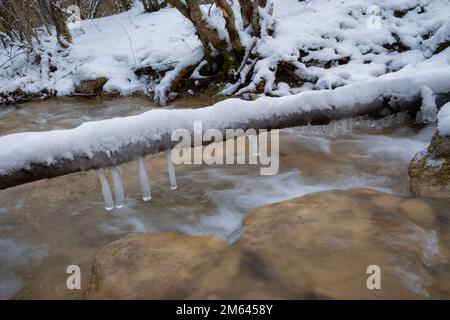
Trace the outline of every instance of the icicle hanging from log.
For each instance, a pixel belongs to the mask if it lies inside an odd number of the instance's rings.
[[[170,182],[170,189],[172,190],[176,190],[177,188],[176,176],[174,166],[172,160],[172,149],[168,149],[167,152],[167,159],[168,171]]]
[[[115,196],[116,204],[116,208],[123,208],[125,204],[124,194],[124,190],[121,178],[119,173],[116,167],[115,167],[111,169],[114,187]]]
[[[99,179],[101,184],[102,192],[105,203],[105,208],[108,212],[114,209],[114,203],[110,187],[102,169],[98,170],[96,170],[96,173]]]
[[[138,158],[138,162],[139,174],[141,186],[143,200],[147,202],[151,200],[152,199],[151,192],[150,181],[147,174],[145,167],[144,160],[144,156],[143,158],[142,156]]]

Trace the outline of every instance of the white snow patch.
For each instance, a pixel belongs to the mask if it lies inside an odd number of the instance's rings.
[[[438,114],[438,127],[439,131],[442,135],[446,135],[449,136],[450,134],[450,102],[443,106]]]
[[[432,123],[436,121],[437,119],[437,108],[435,98],[433,94],[433,92],[429,87],[425,86],[424,86],[421,91],[422,101],[421,112],[422,120],[426,122],[430,122]]]
[[[265,34],[254,49],[262,59],[256,65],[251,85],[242,89],[240,93],[253,91],[261,80],[266,80],[265,93],[281,95],[314,89],[328,89],[375,78],[387,73],[399,70],[426,60],[439,44],[448,40],[450,27],[450,2],[446,0],[344,0],[334,3],[327,0],[302,1],[294,0],[274,0],[273,22],[267,15],[264,24],[275,22],[275,32],[273,36]],[[73,42],[68,50],[59,49],[54,35],[48,35],[42,30],[40,45],[36,44],[35,51],[40,53],[42,64],[33,64],[24,52],[9,60],[18,53],[16,48],[0,49],[0,63],[3,67],[0,77],[0,93],[7,93],[19,89],[25,92],[34,93],[45,90],[58,95],[68,95],[74,93],[76,84],[83,80],[105,77],[109,80],[103,88],[107,91],[127,95],[137,91],[146,92],[148,88],[156,88],[158,81],[137,77],[134,72],[137,68],[148,67],[161,71],[171,70],[201,47],[192,24],[173,8],[166,8],[154,13],[143,13],[143,6],[138,2],[131,10],[114,16],[82,21],[82,32],[72,30]],[[279,88],[275,82],[273,67],[285,60],[296,68],[294,72],[307,81],[304,86],[275,93]],[[214,5],[209,15],[210,5],[204,5],[202,10],[208,23],[216,28],[223,39],[229,43],[228,35],[223,30],[225,24],[222,12]],[[235,0],[232,6],[237,22],[238,31],[245,46],[250,47],[253,40],[243,28],[239,6]],[[369,17],[368,8],[373,5],[380,7],[381,29],[371,29],[366,25]],[[398,42],[408,46],[410,50],[399,52],[385,48]],[[407,10],[402,18],[395,17],[394,10]],[[308,65],[312,60],[322,62],[326,67]],[[223,93],[238,91],[233,87],[228,87]],[[56,71],[48,72],[50,64]]]

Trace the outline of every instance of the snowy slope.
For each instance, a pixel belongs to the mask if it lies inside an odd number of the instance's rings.
[[[355,0],[335,1],[319,0],[299,2],[295,0],[275,1],[275,18],[277,22],[276,33],[273,38],[268,37],[258,50],[267,59],[261,63],[260,78],[270,77],[264,65],[273,65],[275,61],[287,60],[298,61],[300,48],[306,55],[301,59],[306,65],[311,62],[324,64],[331,63],[331,67],[311,67],[299,66],[299,73],[304,77],[319,78],[313,85],[318,89],[338,87],[357,81],[370,79],[392,71],[396,71],[408,64],[425,60],[424,52],[433,44],[423,45],[424,36],[435,31],[450,20],[450,2],[445,0],[378,0]],[[367,26],[371,17],[367,14],[369,8],[374,5],[379,6],[381,20],[379,29],[372,29]],[[398,41],[393,37],[397,38],[410,49],[401,53],[384,48]],[[400,18],[395,17],[400,11],[417,7]],[[442,28],[440,38],[450,35],[447,28]],[[350,63],[340,62],[348,58]]]
[[[266,80],[266,92],[275,95],[293,94],[310,89],[327,89],[375,78],[384,74],[402,69],[406,65],[424,61],[443,39],[448,39],[450,32],[450,2],[446,0],[346,0],[339,1],[319,0],[275,0],[274,5],[275,33],[273,37],[266,36],[256,49],[263,58],[256,66],[256,74],[250,86],[242,89],[240,93],[251,92],[261,78]],[[17,51],[0,49],[0,93],[11,92],[17,89],[27,92],[38,92],[45,90],[58,95],[67,95],[73,93],[76,85],[80,80],[91,79],[102,76],[108,79],[104,89],[109,92],[118,92],[124,95],[154,87],[154,84],[138,79],[134,72],[137,68],[149,66],[155,69],[172,68],[185,57],[195,52],[200,46],[192,27],[174,8],[168,8],[152,14],[143,14],[141,5],[137,5],[129,11],[118,15],[82,22],[82,31],[73,30],[74,44],[67,50],[58,49],[54,37],[44,36],[44,41],[36,49],[41,54],[41,64],[33,64],[24,53],[8,61]],[[298,88],[290,88],[286,83],[276,84],[272,67],[280,61],[290,61],[296,68],[295,72],[307,81]],[[381,18],[380,29],[370,29],[367,24],[371,17],[368,10],[371,5],[379,5]],[[221,28],[224,19],[213,10],[208,22]],[[403,44],[398,53],[388,46],[398,46],[399,41]],[[57,69],[53,72],[48,71],[50,65]]]
[[[0,92],[13,91],[18,88],[28,92],[37,92],[46,89],[59,95],[67,95],[74,92],[74,85],[81,80],[94,79],[98,77],[105,77],[109,79],[104,88],[107,91],[117,91],[125,95],[129,94],[135,91],[143,90],[142,83],[138,81],[134,71],[141,66],[175,65],[184,56],[190,54],[199,44],[190,24],[175,9],[164,9],[159,12],[143,15],[141,6],[137,6],[124,13],[99,19],[82,21],[82,30],[75,29],[71,30],[74,42],[67,51],[61,51],[57,46],[55,37],[47,36],[41,45],[36,48],[50,56],[50,64],[56,67],[57,71],[46,77],[42,75],[41,67],[27,62],[24,56],[20,57],[13,65],[22,67],[23,77],[12,71],[12,66],[0,74]],[[0,65],[6,61],[8,54],[2,50],[0,58]]]

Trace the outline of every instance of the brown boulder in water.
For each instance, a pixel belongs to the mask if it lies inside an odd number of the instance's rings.
[[[89,299],[165,299],[171,291],[192,276],[200,266],[207,263],[227,247],[226,243],[213,237],[197,237],[169,234],[148,235],[144,234],[131,234],[108,245],[97,254],[93,266],[89,288],[84,296]]]
[[[418,200],[399,197],[373,190],[359,189],[360,190],[322,192],[258,208],[244,221],[243,227],[244,231],[240,243],[242,247],[258,256],[290,293],[292,297],[301,298],[307,287],[315,296],[339,299],[406,298],[416,298],[426,291],[429,284],[426,280],[415,288],[406,276],[427,275],[431,270],[420,260],[425,254],[429,254],[431,265],[440,259],[427,251],[423,242],[429,231],[435,224],[435,216],[431,207]],[[368,290],[366,283],[368,277],[367,268],[372,265],[381,267],[382,283],[382,290]]]
[[[411,192],[413,195],[426,196],[450,197],[450,137],[441,135],[439,132],[436,132],[428,149],[422,151],[417,154],[411,162],[409,169],[409,173],[411,181]]]
[[[107,78],[103,77],[98,77],[100,78],[89,80],[81,80],[76,86],[76,92],[80,94],[89,95],[95,95],[100,94],[103,90],[104,85],[105,85],[108,80]]]
[[[238,242],[230,245],[212,238],[171,235],[133,235],[113,243],[101,251],[94,264],[93,275],[87,298],[129,298],[228,299],[313,299],[319,298],[348,299],[437,298],[448,297],[450,289],[441,283],[450,279],[448,268],[448,228],[438,222],[449,218],[446,209],[442,210],[448,203],[441,199],[432,199],[432,206],[424,200],[401,197],[373,190],[358,189],[347,191],[331,191],[311,194],[298,198],[257,208],[243,222],[242,235]],[[367,286],[368,266],[377,265],[381,268],[381,290],[369,290]]]

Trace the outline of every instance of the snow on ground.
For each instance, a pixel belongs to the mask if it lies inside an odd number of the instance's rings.
[[[319,89],[331,88],[373,78],[389,72],[396,71],[411,63],[416,63],[426,59],[424,51],[434,50],[439,42],[450,35],[447,24],[450,19],[450,2],[446,0],[399,0],[395,1],[385,0],[347,0],[341,1],[313,0],[301,2],[294,0],[275,1],[274,16],[277,22],[274,37],[266,37],[256,50],[267,58],[257,63],[256,69],[259,71],[256,77],[270,82],[273,75],[266,66],[282,60],[295,62],[298,66],[297,73],[303,77],[313,79],[315,87]],[[369,8],[374,5],[380,8],[380,20],[379,28],[368,28],[368,21],[379,19],[367,14]],[[396,43],[394,36],[411,49],[404,52],[394,52],[384,47]],[[408,11],[402,18],[394,17],[399,11],[416,7],[420,9]],[[428,40],[427,44],[422,44],[424,37],[438,30],[436,36]],[[302,52],[304,64],[296,62],[300,56],[299,48]],[[325,67],[307,66],[312,62],[326,65]],[[290,90],[294,94],[303,88]],[[349,63],[342,62],[349,58]],[[307,83],[307,88],[311,86]]]
[[[252,91],[261,78],[266,80],[266,93],[277,95],[293,94],[310,89],[328,89],[374,78],[387,73],[399,70],[408,65],[426,60],[444,39],[448,39],[450,34],[450,2],[446,0],[345,0],[339,1],[317,0],[275,0],[274,5],[275,33],[273,37],[265,36],[256,49],[263,58],[256,64],[256,75],[250,86],[242,89],[240,93]],[[0,49],[0,93],[12,92],[17,89],[31,93],[45,90],[58,95],[68,95],[74,92],[76,84],[81,80],[105,76],[108,80],[103,90],[110,92],[118,92],[124,95],[156,86],[144,79],[138,79],[134,72],[137,68],[149,66],[156,69],[174,68],[177,63],[196,52],[200,44],[190,23],[172,7],[155,13],[144,14],[141,5],[137,5],[129,11],[118,15],[82,22],[82,31],[72,30],[74,42],[68,50],[59,50],[54,36],[44,36],[43,43],[35,48],[41,52],[41,64],[33,64],[25,54],[20,54],[10,61],[10,57],[20,53],[11,49]],[[294,71],[308,81],[299,88],[290,88],[286,83],[274,84],[274,73],[271,67],[281,60],[289,61],[298,69]],[[213,10],[207,22],[221,27],[224,19]],[[368,28],[368,21],[377,26],[378,16],[369,15],[371,9],[376,15],[377,7],[367,10],[374,5],[380,8],[380,28]],[[387,45],[396,46],[400,40],[404,50],[390,50]],[[57,69],[48,73],[49,65]],[[297,61],[302,54],[302,62]]]
[[[22,76],[15,73],[12,66],[0,74],[0,92],[14,91],[19,88],[26,92],[37,92],[46,89],[59,95],[68,95],[74,92],[75,86],[80,80],[87,80],[105,76],[108,80],[104,88],[107,92],[117,91],[124,95],[137,91],[143,90],[143,83],[139,81],[134,72],[138,67],[150,65],[154,67],[170,65],[174,67],[181,57],[188,55],[200,45],[189,22],[184,19],[175,9],[164,9],[158,12],[150,14],[143,14],[141,6],[136,6],[129,11],[116,15],[98,19],[82,21],[82,29],[71,29],[75,41],[68,50],[62,50],[57,47],[55,36],[47,36],[38,50],[49,54],[52,65],[57,68],[56,72],[50,74],[48,79],[42,76],[41,67],[26,62],[26,56],[20,56],[13,65],[22,66],[21,70]],[[0,53],[0,66],[9,58],[7,53],[4,49]]]

